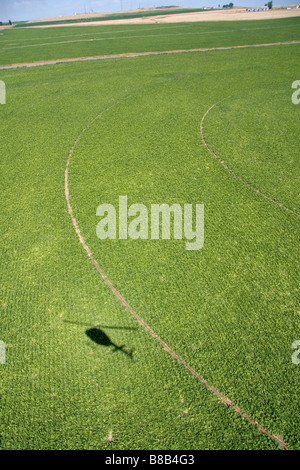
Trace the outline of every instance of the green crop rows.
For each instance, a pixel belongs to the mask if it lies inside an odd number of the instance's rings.
[[[0,40],[0,65],[6,64],[80,57],[133,52],[142,52],[228,46],[290,41],[300,41],[300,23],[299,18],[288,18],[281,20],[250,21],[189,23],[173,24],[98,26],[72,26],[55,28],[27,29],[12,29],[4,30]]]
[[[78,226],[95,259],[127,302],[178,355],[213,386],[273,435],[282,437],[290,449],[300,449],[299,408],[299,365],[292,363],[292,343],[299,338],[299,217],[299,134],[300,106],[293,105],[291,84],[299,78],[300,44],[77,63],[26,69],[0,71],[0,79],[6,83],[6,105],[0,105],[1,204],[0,339],[6,346],[6,364],[0,364],[0,448],[5,449],[278,449],[278,444],[223,403],[165,351],[136,321],[106,286],[80,244],[69,215],[64,190],[64,173],[70,149],[86,125],[102,112],[77,143],[69,167],[70,200]],[[186,252],[184,240],[99,240],[96,235],[98,204],[109,203],[118,206],[119,195],[127,195],[129,204],[205,204],[205,240],[203,250]],[[202,30],[208,34],[180,36],[177,43],[172,35],[155,42],[149,40],[115,41],[112,51],[166,49],[281,41],[299,39],[299,21],[293,20],[182,25],[180,31]],[[98,54],[93,42],[72,47],[67,45],[6,50],[8,39],[21,45],[38,43],[43,36],[54,43],[59,35],[83,34],[82,28],[35,30],[9,30],[1,37],[2,63],[56,58]],[[243,180],[294,212],[270,202],[229,173],[209,152],[201,140],[200,123],[205,112],[216,103],[204,121],[204,136],[212,150]],[[88,331],[102,331],[106,339],[97,342]],[[106,29],[92,27],[83,29],[91,36]],[[108,41],[100,53],[111,52]],[[115,36],[120,28],[110,28]],[[225,29],[231,32],[210,34]],[[135,26],[138,35],[144,30]]]

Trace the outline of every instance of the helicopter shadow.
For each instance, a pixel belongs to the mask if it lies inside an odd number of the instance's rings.
[[[119,351],[123,353],[131,359],[133,360],[133,350],[129,351],[126,350],[124,345],[119,346],[113,342],[105,332],[98,327],[92,327],[94,328],[87,329],[85,332],[88,337],[94,342],[99,345],[107,347],[111,347],[111,345],[114,349],[113,352]]]
[[[120,326],[115,326],[101,325],[99,324],[93,325],[85,323],[67,320],[64,320],[65,323],[80,325],[90,326],[85,332],[89,339],[95,343],[101,346],[108,347],[112,347],[114,348],[113,352],[120,351],[132,360],[133,360],[133,356],[134,348],[129,351],[125,350],[125,344],[120,346],[114,343],[111,339],[103,330],[104,329],[130,330],[136,330],[138,327]]]

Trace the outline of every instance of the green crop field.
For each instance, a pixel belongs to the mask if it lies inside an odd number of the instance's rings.
[[[5,364],[0,364],[0,449],[280,449],[300,449],[299,364],[292,360],[292,343],[300,339],[299,294],[299,140],[300,106],[292,103],[292,83],[299,79],[300,43],[274,46],[80,62],[0,71],[0,78],[6,85],[6,104],[0,104],[0,154],[1,200],[0,341],[5,342]],[[294,18],[281,20],[194,24],[6,30],[0,38],[1,64],[105,54],[253,44],[300,40],[300,20]],[[119,196],[128,197],[128,205],[140,203],[150,210],[151,204],[204,204],[204,244],[201,250],[186,251],[184,239],[98,239],[96,207],[105,203],[118,208]],[[87,255],[72,225],[65,193],[65,172],[68,159],[68,194],[76,224],[95,261],[121,296],[114,295]],[[141,317],[148,327],[141,326],[131,312]],[[109,35],[114,40],[91,41]]]
[[[211,22],[172,24],[100,26],[71,26],[55,28],[21,29],[14,28],[3,31],[0,37],[0,65],[46,60],[50,60],[88,56],[134,52],[140,52],[228,46],[290,41],[300,41],[300,17],[279,20],[220,22]]]

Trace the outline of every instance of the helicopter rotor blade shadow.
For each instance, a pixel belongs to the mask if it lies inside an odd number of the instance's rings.
[[[112,329],[121,329],[130,330],[134,330],[138,329],[138,327],[134,327],[112,326],[97,324],[92,324],[80,322],[78,322],[67,320],[62,320],[66,323],[74,324],[84,326],[88,326],[96,328]]]

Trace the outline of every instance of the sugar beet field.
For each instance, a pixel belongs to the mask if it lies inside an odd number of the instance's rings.
[[[202,51],[75,62],[16,69],[0,69],[0,79],[6,86],[6,104],[0,104],[0,153],[1,203],[0,338],[3,353],[0,368],[0,448],[5,449],[300,449],[299,362],[295,341],[300,340],[299,293],[299,147],[300,104],[292,100],[294,82],[300,79],[300,18],[236,22],[71,27],[3,30],[0,36],[0,65],[106,55],[194,49],[229,48]],[[151,204],[204,204],[204,244],[200,250],[186,250],[184,239],[151,239],[98,239],[96,229],[99,222],[98,205],[109,204],[118,209],[120,196],[127,196],[128,206],[139,203],[150,209]],[[269,46],[236,48],[228,47],[273,43]]]

